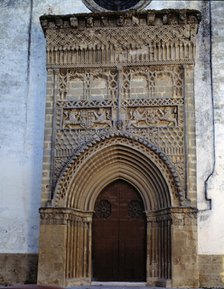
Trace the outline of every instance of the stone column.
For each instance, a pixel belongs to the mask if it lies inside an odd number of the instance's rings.
[[[92,213],[87,212],[74,211],[70,217],[68,221],[67,239],[66,252],[66,268],[65,279],[66,277],[65,285],[68,286],[82,285],[86,284],[87,285],[91,283],[92,269],[92,254],[91,252],[92,248],[91,243],[92,245]]]
[[[158,266],[156,258],[157,254],[155,247],[156,241],[156,222],[155,217],[153,213],[147,213],[147,250],[146,263],[146,267],[147,285],[150,286],[155,286],[157,279],[158,281],[157,272],[157,268]]]
[[[170,233],[171,229],[169,209],[164,209],[158,211],[147,214],[147,285],[152,286],[156,286],[169,287],[170,283],[171,275],[170,265],[171,263],[171,242]]]

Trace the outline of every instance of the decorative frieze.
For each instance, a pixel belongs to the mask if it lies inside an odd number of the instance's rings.
[[[198,11],[190,10],[182,10],[179,12],[171,10],[164,10],[160,11],[153,11],[135,12],[102,14],[81,14],[61,16],[43,16],[40,18],[42,27],[45,32],[47,41],[47,62],[49,67],[71,67],[74,65],[82,67],[87,66],[111,66],[123,63],[125,65],[133,65],[164,64],[193,63],[195,54],[195,38],[200,20],[200,15]]]
[[[62,208],[40,208],[40,214],[41,224],[46,225],[67,225],[72,222],[91,223],[92,221],[92,216],[93,212],[84,212],[77,210]]]

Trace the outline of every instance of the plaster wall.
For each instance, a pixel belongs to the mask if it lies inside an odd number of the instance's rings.
[[[39,217],[38,208],[40,207],[43,140],[45,108],[46,73],[45,66],[45,40],[39,22],[39,16],[45,14],[66,14],[88,12],[88,10],[80,0],[19,0],[0,0],[0,122],[0,155],[1,159],[0,168],[0,219],[0,253],[38,253]],[[223,6],[220,1],[212,1],[212,39],[210,33],[209,16],[209,1],[157,1],[153,0],[147,9],[184,8],[200,9],[203,18],[198,36],[197,60],[195,70],[195,84],[197,135],[197,145],[198,195],[199,221],[199,254],[224,254],[224,233],[222,222],[224,215],[224,200],[222,193],[224,186],[224,158],[223,135],[224,125],[223,116],[224,104],[222,98],[222,94],[224,90],[224,76],[223,61],[224,57]],[[208,210],[210,203],[205,199],[205,195],[212,200],[212,210]],[[213,107],[214,103],[215,127],[215,134],[213,134]],[[213,92],[211,88],[211,81],[213,81]],[[213,64],[211,69],[210,63],[211,59]],[[212,40],[212,51],[210,46]]]
[[[216,148],[212,151],[213,155],[211,158],[211,162],[213,162],[213,170],[210,171],[212,177],[208,178],[207,187],[208,198],[212,199],[211,206],[212,210],[201,212],[199,215],[199,252],[202,254],[224,254],[224,231],[223,227],[224,211],[224,200],[223,196],[224,186],[224,135],[223,133],[224,129],[224,66],[224,31],[223,6],[220,1],[212,1],[211,4],[211,52],[212,70],[209,72],[212,73],[211,81],[212,105],[214,109],[214,131],[208,136],[210,140],[213,138],[213,145],[211,146]],[[201,156],[200,147],[199,145],[198,150],[200,159],[198,161],[198,172],[205,167],[208,159],[205,154]],[[198,137],[198,143],[202,143],[204,140],[204,147],[208,146],[207,139],[200,134]],[[206,122],[207,117],[201,117],[200,124],[202,121]],[[224,257],[223,260],[222,270],[224,271]],[[208,105],[206,101],[204,105]],[[204,96],[207,100],[206,94]]]

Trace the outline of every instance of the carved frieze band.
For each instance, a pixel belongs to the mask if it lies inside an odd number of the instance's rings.
[[[195,222],[197,221],[197,215],[198,211],[196,208],[188,207],[183,207],[181,208],[173,208],[165,209],[153,212],[147,212],[146,214],[147,218],[147,222],[155,225],[159,222],[170,221],[172,225],[177,226],[185,226],[190,225]]]
[[[128,108],[126,116],[126,128],[145,128],[157,126],[160,127],[165,127],[167,126],[172,127],[177,125],[178,119],[178,106],[165,106],[163,107],[146,107],[142,108],[138,107],[132,108]],[[93,129],[112,128],[114,124],[112,113],[111,109],[107,108],[95,108],[93,109],[65,109],[63,112],[63,119],[61,129]]]
[[[75,210],[63,208],[40,208],[40,214],[41,224],[48,225],[67,225],[69,221],[69,223],[74,222],[78,222],[83,224],[86,223],[91,223],[92,221],[92,212],[82,212]]]
[[[200,16],[198,11],[183,10],[178,13],[171,10],[165,11],[154,11],[126,13],[94,14],[83,14],[63,16],[43,16],[40,18],[42,27],[45,32],[47,40],[47,61],[49,66],[61,66],[68,67],[75,64],[83,66],[98,65],[113,65],[119,63],[158,63],[191,63],[194,61],[195,49],[195,38],[200,20]]]

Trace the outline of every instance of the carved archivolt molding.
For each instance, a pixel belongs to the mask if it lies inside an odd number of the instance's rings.
[[[145,204],[148,209],[153,206],[163,207],[172,205],[171,203],[178,205],[183,204],[184,198],[183,193],[183,189],[181,185],[180,180],[175,168],[164,153],[160,149],[142,138],[134,137],[125,133],[118,132],[115,134],[109,134],[95,140],[78,149],[60,176],[55,192],[54,205],[59,207],[64,206],[90,210],[94,208],[94,202],[98,194],[107,183],[107,178],[111,181],[110,177],[120,178],[116,174],[124,161],[126,169],[133,173],[129,178],[129,182],[134,182],[138,187],[145,175],[145,180],[152,184],[152,194],[157,194],[157,196],[148,196],[150,204]],[[93,189],[97,184],[98,180],[102,187],[90,194],[89,189]],[[108,171],[114,162],[119,164],[114,172]],[[121,146],[124,155],[117,150],[118,146]],[[86,198],[93,197],[93,200],[88,202],[85,198],[86,193]],[[134,179],[140,171],[139,181]],[[120,176],[124,178],[128,176],[120,172]],[[163,183],[159,193],[157,186],[161,186],[160,182]],[[168,201],[173,191],[172,201]],[[154,186],[149,179],[152,177]],[[153,198],[160,198],[160,202],[158,199],[153,201]],[[104,171],[100,170],[105,166]],[[150,191],[145,193],[150,195]],[[143,197],[146,201],[147,196]],[[85,182],[88,178],[88,184]],[[141,189],[147,192],[147,189]],[[84,186],[88,185],[88,189]],[[151,172],[152,176],[149,177]]]

